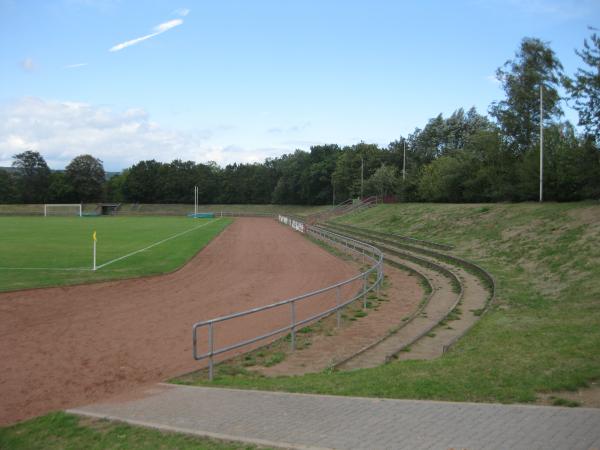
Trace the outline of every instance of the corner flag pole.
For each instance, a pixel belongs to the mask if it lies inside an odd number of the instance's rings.
[[[96,248],[97,242],[96,231],[94,231],[92,236],[93,240],[93,271],[96,271]]]

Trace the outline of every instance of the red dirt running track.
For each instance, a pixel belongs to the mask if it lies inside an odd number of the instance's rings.
[[[185,266],[175,273],[154,277],[89,285],[23,291],[0,294],[0,424],[8,424],[54,410],[86,404],[124,392],[139,385],[163,380],[198,368],[200,364],[192,359],[191,326],[194,322],[269,303],[346,279],[356,273],[351,266],[311,243],[300,235],[270,219],[238,219]],[[236,325],[225,326],[217,331],[230,340],[264,328],[265,323],[272,323],[273,317],[264,316]]]

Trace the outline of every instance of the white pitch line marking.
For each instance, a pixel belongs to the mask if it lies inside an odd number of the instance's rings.
[[[215,222],[220,220],[220,218],[184,231],[152,244],[144,248],[135,251],[123,256],[119,257],[97,266],[97,270],[98,270],[110,264],[114,263],[144,251],[154,247],[170,240],[191,232]]]

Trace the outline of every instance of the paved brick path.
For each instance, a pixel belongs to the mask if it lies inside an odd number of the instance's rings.
[[[129,400],[93,405],[69,411],[79,414],[110,418],[162,429],[291,448],[386,449],[584,449],[600,448],[600,409],[548,407],[376,399],[309,395],[179,386],[160,384]]]

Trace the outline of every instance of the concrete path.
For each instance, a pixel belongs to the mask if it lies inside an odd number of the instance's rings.
[[[376,399],[297,394],[179,386],[159,384],[129,399],[93,405],[68,411],[76,414],[120,420],[139,425],[186,433],[286,448],[397,449],[600,449],[600,409],[572,408]]]

